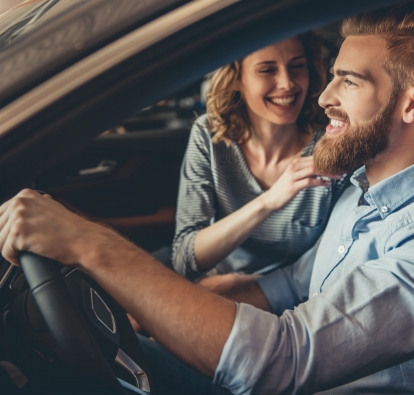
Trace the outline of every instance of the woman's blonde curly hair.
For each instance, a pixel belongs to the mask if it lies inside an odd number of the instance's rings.
[[[213,135],[213,142],[224,141],[228,146],[233,142],[243,145],[251,136],[251,125],[245,103],[239,91],[234,90],[235,83],[240,80],[242,59],[225,66],[215,72],[211,79],[211,84],[207,96],[207,109],[209,130]],[[324,111],[318,104],[318,97],[325,87],[327,82],[326,58],[321,39],[314,32],[308,32],[297,36],[304,46],[307,59],[309,74],[309,86],[307,96],[297,121],[299,128],[306,133],[312,133],[324,124]]]

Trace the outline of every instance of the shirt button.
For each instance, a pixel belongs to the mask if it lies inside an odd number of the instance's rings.
[[[342,245],[338,247],[338,251],[341,255],[342,254],[345,252],[345,247]]]
[[[381,209],[382,212],[385,213],[388,211],[388,207],[384,206],[382,206]]]
[[[318,292],[316,292],[311,296],[314,297],[318,295]]]

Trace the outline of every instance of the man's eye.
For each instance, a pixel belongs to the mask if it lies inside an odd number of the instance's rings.
[[[349,86],[356,86],[358,85],[348,79],[344,79],[346,80],[344,81],[346,85],[347,84]]]

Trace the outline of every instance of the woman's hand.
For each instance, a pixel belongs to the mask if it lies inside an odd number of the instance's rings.
[[[305,188],[330,185],[332,181],[320,180],[313,166],[313,156],[309,157],[301,157],[294,159],[281,176],[270,189],[251,201],[241,208],[211,225],[199,231],[196,236],[194,244],[194,251],[198,268],[203,271],[209,270],[224,259],[247,239],[255,229],[267,219],[273,212],[281,209],[301,190]],[[214,284],[212,279],[211,289],[220,289],[222,285]],[[233,280],[224,278],[216,281],[225,283]]]
[[[251,274],[251,275],[235,273],[228,273],[230,274],[217,275],[210,277],[202,279],[198,284],[209,290],[214,293],[218,294],[222,294],[226,293],[235,288],[242,285],[255,280],[261,276],[257,274]]]
[[[273,185],[269,190],[262,194],[261,198],[267,208],[272,211],[280,210],[295,197],[298,192],[306,188],[322,186],[329,186],[332,182],[316,178],[318,175],[315,170],[313,164],[313,156],[309,156],[307,157],[300,157],[293,160],[286,169],[282,175]]]

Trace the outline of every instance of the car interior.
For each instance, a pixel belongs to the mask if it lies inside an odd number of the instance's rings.
[[[327,64],[332,65],[341,42],[339,27],[340,20],[351,13],[391,3],[386,1],[352,1],[348,6],[325,1],[227,1],[228,5],[206,15],[197,22],[181,28],[90,79],[16,124],[5,134],[0,127],[0,178],[2,203],[24,186],[47,193],[73,212],[113,228],[130,240],[150,252],[170,247],[174,236],[176,204],[181,164],[192,124],[204,112],[209,75],[218,67],[275,41],[313,28],[325,41]],[[96,283],[78,269],[71,270],[28,253],[22,253],[20,269],[2,259],[0,263],[0,394],[100,394],[151,393],[151,376],[134,332],[123,309]],[[120,1],[111,16],[113,22],[97,23],[99,18],[112,12],[109,2],[95,0],[91,2],[48,0],[20,16],[20,25],[8,23],[4,29],[0,28],[0,70],[9,70],[9,82],[0,93],[0,123],[6,129],[6,111],[19,111],[10,107],[38,86],[86,58],[179,8],[190,5],[190,1],[155,1],[148,7],[128,8],[127,1]],[[80,49],[63,53],[47,63],[45,52],[41,53],[42,73],[35,68],[26,76],[22,70],[12,73],[13,63],[6,63],[20,53],[28,55],[28,49],[48,36],[51,50],[63,39],[69,40],[68,31],[62,28],[76,20],[78,28],[72,27],[75,37],[68,45]],[[82,38],[94,30],[89,41]],[[52,36],[53,30],[61,34],[61,38]],[[75,343],[71,339],[73,332],[77,334]]]

